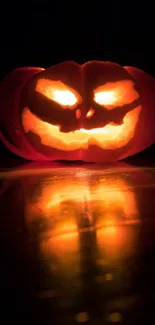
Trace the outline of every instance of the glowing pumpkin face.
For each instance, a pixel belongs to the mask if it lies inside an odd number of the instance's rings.
[[[153,102],[150,85],[147,90],[143,87],[148,78],[154,88],[154,82],[153,78],[138,70],[133,68],[124,68],[114,63],[93,61],[81,66],[73,62],[65,62],[39,72],[34,69],[25,72],[24,86],[22,81],[22,85],[18,103],[18,133],[22,130],[24,140],[19,142],[19,134],[13,137],[17,143],[17,149],[18,153],[27,158],[37,160],[51,160],[62,159],[92,161],[110,161],[120,159],[133,154],[143,149],[154,142],[155,138],[154,128],[150,126],[150,122],[154,115],[152,106]],[[145,132],[144,123],[149,125],[149,134]],[[151,104],[148,108],[145,97]],[[28,75],[32,73],[31,79]]]

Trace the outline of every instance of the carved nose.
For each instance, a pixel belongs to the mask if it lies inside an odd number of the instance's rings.
[[[86,117],[87,118],[91,118],[94,114],[95,112],[93,108],[92,108],[87,112]]]
[[[82,110],[78,109],[76,111],[76,119],[80,119],[81,115],[81,111]]]
[[[88,119],[92,117],[94,115],[95,111],[93,108],[90,108],[86,115],[87,120]],[[76,111],[76,119],[80,119],[81,117],[81,111],[82,110],[78,109]]]

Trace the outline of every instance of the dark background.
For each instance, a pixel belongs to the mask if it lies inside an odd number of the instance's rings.
[[[0,56],[1,60],[0,77],[0,81],[10,71],[15,68],[22,66],[37,66],[45,68],[66,60],[74,60],[81,64],[90,60],[112,61],[124,65],[134,66],[143,70],[151,74],[155,77],[155,50],[154,46],[155,40],[155,20],[153,4],[150,0],[143,3],[139,1],[88,1],[37,1],[2,1],[0,7]],[[153,146],[139,155],[148,157],[154,157],[155,146]]]

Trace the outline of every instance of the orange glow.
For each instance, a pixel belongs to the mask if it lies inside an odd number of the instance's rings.
[[[50,235],[59,236],[64,237],[66,233],[68,239],[68,236],[75,236],[77,232],[77,218],[80,218],[80,207],[82,208],[83,203],[82,196],[84,196],[88,199],[89,194],[89,190],[87,186],[84,182],[80,183],[79,182],[75,183],[76,180],[67,178],[57,184],[46,183],[43,187],[41,195],[35,204],[30,202],[29,202],[27,206],[27,210],[26,214],[28,223],[36,219],[36,217],[40,215],[44,217],[47,221],[47,228],[48,226],[48,221],[53,219],[55,226],[53,230],[49,222],[49,227],[48,231],[50,231]]]
[[[78,109],[76,111],[76,118],[79,119],[80,119],[81,115],[81,111],[82,110]]]
[[[80,95],[74,90],[61,82],[56,80],[54,81],[47,79],[39,79],[36,86],[36,91],[42,94],[49,99],[50,99],[61,105],[63,108],[67,108],[72,109],[76,107],[82,100]]]
[[[114,108],[117,106],[122,106],[122,105],[131,103],[137,99],[139,98],[139,94],[137,92],[134,88],[134,84],[132,81],[128,80],[123,80],[125,81],[111,82],[105,84],[105,85],[97,87],[94,91],[94,101],[99,104],[99,105],[104,106],[109,110]]]
[[[133,138],[136,126],[141,109],[141,106],[137,106],[136,108],[126,114],[121,125],[115,125],[114,123],[110,123],[102,128],[91,129],[91,130],[82,129],[72,132],[64,133],[60,131],[59,126],[55,126],[46,122],[41,121],[40,119],[31,113],[28,107],[24,108],[22,116],[22,121],[24,129],[26,133],[30,132],[30,131],[39,136],[42,144],[51,147],[62,150],[69,151],[80,149],[88,149],[88,147],[92,145],[96,145],[104,149],[116,149],[124,146]]]
[[[58,236],[54,237],[42,237],[40,241],[40,251],[43,259],[47,259],[45,260],[48,261],[48,266],[51,271],[55,273],[56,276],[62,275],[66,277],[69,277],[69,279],[74,278],[76,274],[80,272],[81,267],[80,262],[80,258],[79,254],[80,254],[79,240],[78,231],[71,236],[71,234]],[[53,261],[54,259],[54,263],[52,263]]]
[[[77,232],[73,234],[68,234],[54,237],[48,238],[48,240],[43,241],[42,244],[42,249],[47,252],[52,250],[57,254],[59,255],[65,252],[66,253],[75,253],[75,251],[78,251],[79,247],[79,241],[78,232]]]
[[[34,229],[37,236],[37,241],[39,245],[41,259],[46,262],[46,267],[57,276],[63,277],[73,278],[82,271],[81,253],[85,250],[83,241],[86,231],[95,241],[94,247],[96,263],[106,270],[106,275],[103,281],[112,280],[113,272],[105,267],[113,261],[114,265],[118,261],[119,265],[122,258],[130,255],[137,248],[137,231],[135,234],[136,225],[140,223],[139,213],[136,195],[132,186],[131,177],[132,169],[129,173],[116,168],[113,172],[98,170],[83,168],[75,167],[66,173],[65,167],[59,170],[51,169],[45,174],[40,174],[36,177],[34,182],[27,183],[31,186],[31,191],[26,191],[24,209],[28,229],[31,234],[31,238],[34,238]],[[128,224],[136,224],[128,228]],[[78,280],[81,281],[81,276]]]
[[[135,219],[137,223],[138,211],[135,196],[133,190],[129,189],[125,181],[116,178],[112,179],[107,179],[103,177],[98,184],[93,185],[91,191],[91,210],[98,215],[97,220],[97,228],[101,228],[106,225],[111,231],[115,230],[115,226],[125,218],[127,223],[133,222]]]
[[[106,179],[106,177],[101,178],[96,184],[89,185],[88,180],[84,180],[74,175],[70,178],[66,177],[61,180],[48,182],[48,179],[43,182],[39,196],[35,196],[35,202],[31,197],[26,204],[26,218],[28,223],[30,224],[37,220],[39,221],[43,218],[45,224],[46,220],[46,232],[49,238],[57,236],[65,239],[75,237],[79,232],[84,230],[82,225],[84,216],[87,215],[88,223],[96,229],[102,229],[104,226],[109,228],[112,235],[116,230],[115,226],[123,222],[130,223],[137,222],[139,216],[136,202],[136,198],[132,189],[128,187],[125,181],[118,178],[117,176],[112,179]]]
[[[94,109],[91,108],[88,112],[86,116],[88,118],[92,117],[94,114]]]
[[[25,207],[25,216],[29,230],[33,232],[34,227],[37,225],[41,256],[49,263],[48,267],[58,275],[57,268],[66,274],[66,276],[73,277],[75,273],[80,272],[80,243],[81,233],[86,232],[96,232],[97,250],[97,258],[105,264],[111,259],[130,253],[134,246],[134,239],[130,230],[134,228],[124,226],[129,223],[139,223],[139,212],[137,206],[136,197],[133,188],[129,186],[123,176],[115,173],[111,175],[104,173],[98,175],[89,173],[89,176],[82,176],[77,172],[73,172],[71,175],[65,174],[59,176],[44,175],[39,183],[38,188],[35,186],[30,196],[26,198]],[[127,230],[123,229],[129,229],[129,235]],[[87,222],[85,222],[87,215]]]
[[[119,262],[119,261],[122,257],[127,256],[133,253],[137,246],[138,235],[139,233],[139,228],[121,226],[117,227],[118,226],[109,227],[100,229],[97,230],[97,239],[99,258],[102,259],[102,258],[106,259],[107,263],[113,259]]]

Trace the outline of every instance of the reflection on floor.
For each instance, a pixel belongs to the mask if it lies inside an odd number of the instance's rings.
[[[25,321],[50,324],[53,320],[56,324],[72,324],[77,323],[102,324],[118,323],[127,324],[135,324],[142,321],[148,323],[149,316],[153,320],[153,307],[155,284],[154,276],[155,272],[154,256],[155,252],[155,218],[154,214],[155,182],[155,168],[134,167],[121,163],[107,167],[92,165],[83,165],[65,166],[55,163],[44,167],[36,163],[31,163],[13,170],[0,173],[0,206],[1,226],[0,230],[1,246],[1,290],[4,296],[3,303],[5,312],[9,310],[16,323],[23,321],[23,314]]]

